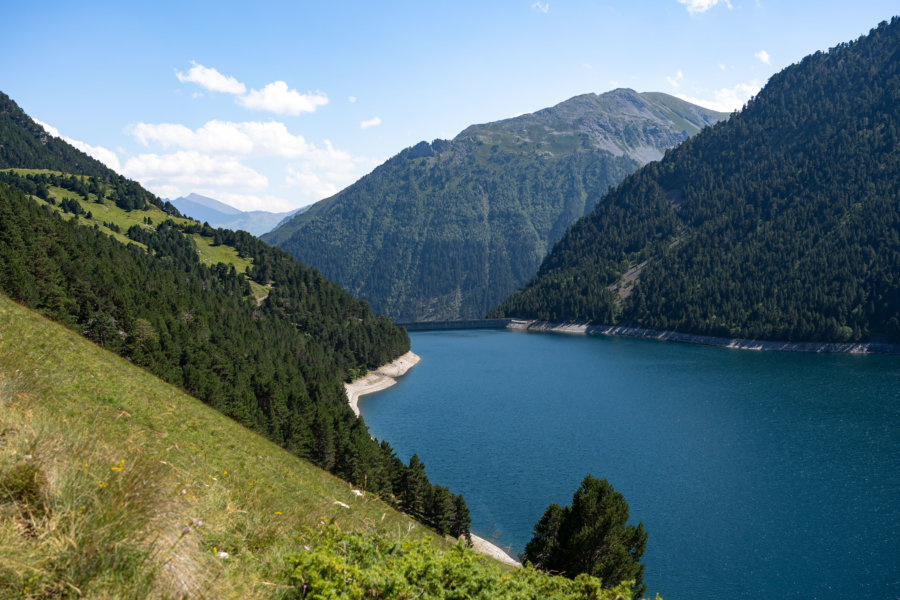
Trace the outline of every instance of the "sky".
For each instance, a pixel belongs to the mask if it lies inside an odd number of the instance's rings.
[[[288,211],[331,196],[405,148],[424,140],[449,139],[471,124],[495,121],[546,108],[583,93],[601,93],[618,88],[665,92],[716,110],[736,111],[778,71],[812,53],[857,38],[900,11],[897,1],[791,0],[483,0],[374,2],[370,1],[217,2],[57,2],[0,0],[7,23],[0,41],[0,90],[49,130],[169,200],[195,191],[245,210]]]

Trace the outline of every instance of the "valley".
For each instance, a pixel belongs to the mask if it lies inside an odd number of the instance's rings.
[[[372,598],[671,600],[802,598],[882,600],[900,595],[894,549],[900,536],[900,150],[900,19],[883,0],[856,6],[669,0],[655,8],[568,3],[394,6],[261,4],[240,12],[213,5],[16,8],[16,25],[0,41],[4,91],[0,95],[0,597],[33,599]]]

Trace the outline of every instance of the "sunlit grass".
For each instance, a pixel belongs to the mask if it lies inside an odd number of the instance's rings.
[[[58,595],[97,598],[177,597],[201,589],[206,597],[270,597],[284,568],[284,555],[299,548],[321,520],[334,522],[344,529],[377,531],[393,539],[433,537],[430,532],[374,497],[357,497],[347,483],[292,455],[185,394],[62,327],[0,297],[0,485],[11,489],[6,474],[34,465],[37,474],[30,485],[36,495],[0,495],[0,597],[54,597]],[[450,544],[436,537],[440,548]]]
[[[132,240],[125,235],[129,228],[135,225],[149,229],[168,219],[180,225],[199,224],[192,219],[172,217],[154,205],[144,210],[127,211],[116,206],[114,202],[106,198],[99,202],[95,193],[88,193],[87,201],[78,193],[56,186],[48,186],[48,191],[53,203],[31,196],[33,200],[54,210],[68,219],[76,219],[74,215],[65,213],[60,206],[60,202],[66,198],[74,199],[86,213],[77,217],[79,224],[94,227],[124,244],[134,244],[145,249],[144,244]],[[252,259],[248,257],[241,257],[233,247],[224,245],[214,246],[211,238],[196,233],[191,236],[194,241],[200,260],[206,264],[211,265],[222,263],[233,266],[238,274],[245,274],[252,265]],[[268,288],[250,281],[252,295],[257,302],[261,302],[268,294]],[[62,174],[54,171],[36,169],[4,169],[22,175],[41,173]]]

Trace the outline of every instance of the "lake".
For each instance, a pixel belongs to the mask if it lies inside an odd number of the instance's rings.
[[[389,441],[404,462],[415,453],[425,462],[429,479],[465,496],[475,532],[519,554],[531,537],[532,527],[550,503],[568,504],[586,473],[606,479],[628,500],[632,523],[642,522],[650,537],[644,559],[648,597],[658,593],[666,600],[758,598],[900,599],[900,357],[756,352],[624,338],[529,333],[498,330],[411,333],[412,348],[423,360],[391,389],[362,398],[359,406],[373,436]]]

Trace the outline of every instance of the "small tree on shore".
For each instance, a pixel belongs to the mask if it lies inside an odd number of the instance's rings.
[[[636,526],[627,525],[629,510],[624,498],[604,479],[599,480],[588,474],[574,495],[572,504],[564,507],[554,504],[550,505],[534,527],[533,538],[526,546],[523,558],[538,568],[559,573],[571,578],[583,573],[602,578],[603,588],[611,588],[624,581],[633,580],[634,597],[639,598],[644,592],[643,576],[644,566],[639,562],[646,548],[647,534],[640,523]]]

